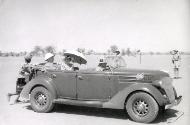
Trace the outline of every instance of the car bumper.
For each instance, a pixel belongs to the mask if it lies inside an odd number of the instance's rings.
[[[176,99],[171,103],[166,105],[165,108],[166,109],[172,108],[173,106],[177,106],[181,101],[182,100],[182,96],[178,96],[180,97],[176,97]]]

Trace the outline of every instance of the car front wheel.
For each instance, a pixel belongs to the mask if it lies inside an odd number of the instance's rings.
[[[149,123],[155,120],[157,116],[159,111],[159,107],[157,103],[154,98],[150,95],[144,92],[139,92],[132,94],[128,99],[126,103],[125,108],[127,112],[131,119],[137,122],[145,123]]]
[[[30,101],[32,109],[36,112],[41,112],[43,113],[48,112],[52,110],[54,106],[53,100],[53,96],[52,95],[46,88],[42,87],[37,87],[33,89],[30,96]]]

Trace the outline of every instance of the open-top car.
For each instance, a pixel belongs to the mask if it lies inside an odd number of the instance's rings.
[[[60,70],[45,70],[47,71],[39,70],[42,68],[33,68],[33,77],[26,85],[22,83],[18,84],[18,89],[25,85],[21,93],[21,97],[30,100],[31,106],[34,111],[39,112],[50,112],[53,108],[55,103],[65,104],[72,105],[94,107],[103,108],[118,109],[122,109],[126,111],[132,120],[139,122],[149,123],[155,120],[158,115],[160,110],[165,108],[169,108],[180,103],[181,99],[181,96],[177,96],[175,89],[172,84],[172,80],[168,73],[162,71],[154,70],[146,70],[130,69],[126,68],[126,64],[124,59],[120,56],[109,56],[105,58],[105,60],[107,65],[105,69],[101,71],[97,71],[96,68],[73,70],[74,71]],[[43,68],[43,65],[39,66]]]

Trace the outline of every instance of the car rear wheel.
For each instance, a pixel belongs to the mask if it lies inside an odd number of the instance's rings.
[[[133,94],[128,98],[128,99],[126,103],[125,108],[127,112],[131,119],[137,122],[145,123],[149,123],[155,120],[157,116],[159,111],[159,107],[157,103],[154,98],[150,95],[146,93],[142,92],[138,92]]]
[[[33,89],[30,96],[30,101],[32,109],[37,112],[41,112],[43,113],[48,112],[52,110],[54,106],[53,100],[53,96],[46,88],[42,87],[37,87]]]

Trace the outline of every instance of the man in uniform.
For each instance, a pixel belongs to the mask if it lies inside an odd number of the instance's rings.
[[[179,78],[179,70],[181,58],[181,55],[180,55],[178,50],[173,50],[173,54],[172,61],[174,68],[174,78]]]
[[[104,60],[105,59],[100,59],[98,66],[96,69],[96,71],[104,71],[108,69],[107,64]]]
[[[19,82],[19,80],[23,80],[25,81],[21,81],[27,83],[31,78],[30,79],[31,70],[31,66],[30,61],[31,63],[32,55],[30,54],[28,54],[24,57],[25,61],[25,62],[22,66],[19,72],[19,75],[17,79],[17,82]],[[7,96],[8,100],[11,105],[16,103],[19,102],[20,92],[16,91],[18,92],[10,93],[8,93]],[[14,100],[10,102],[10,100],[11,96],[15,96]]]

